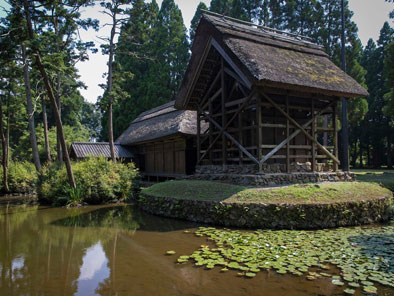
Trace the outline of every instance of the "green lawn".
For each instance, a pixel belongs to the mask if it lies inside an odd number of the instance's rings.
[[[390,170],[384,169],[380,170],[364,169],[354,169],[350,171],[355,172],[357,180],[361,182],[375,182],[379,183],[388,188],[392,191],[394,191],[394,170]]]
[[[156,184],[142,191],[146,194],[159,197],[171,197],[179,199],[213,200],[231,202],[256,203],[273,203],[277,204],[282,203],[296,204],[301,203],[323,203],[341,201],[357,201],[381,197],[391,193],[390,191],[375,183],[363,182],[353,182],[331,183],[292,185],[270,189],[260,188],[249,188],[216,182],[204,181],[192,181],[184,180],[182,181],[170,181]]]

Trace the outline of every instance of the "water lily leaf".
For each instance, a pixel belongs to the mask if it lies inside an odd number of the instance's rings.
[[[172,250],[170,250],[166,252],[166,255],[172,255],[176,254],[176,252]]]
[[[247,272],[246,274],[245,272],[245,276],[251,278],[255,277],[256,275],[256,274],[251,272]]]
[[[345,289],[344,292],[345,294],[352,295],[356,292],[355,291],[354,289]]]
[[[333,281],[332,279],[332,284],[339,286],[343,286],[344,284],[342,281],[335,279]]]

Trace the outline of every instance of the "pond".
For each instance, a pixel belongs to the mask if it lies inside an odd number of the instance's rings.
[[[190,255],[203,245],[213,246],[213,242],[202,236],[193,235],[200,225],[187,222],[153,216],[140,211],[131,205],[93,206],[78,208],[56,208],[33,206],[0,206],[0,295],[195,295],[343,295],[343,288],[333,284],[331,279],[322,277],[311,281],[304,276],[297,276],[289,274],[279,274],[272,270],[258,272],[254,278],[239,277],[234,269],[222,273],[220,267],[209,269],[198,267],[190,262],[177,264],[178,255]],[[379,295],[394,295],[394,288],[377,285]],[[165,255],[168,250],[175,250],[176,254],[171,256]],[[357,289],[355,295],[362,295],[361,289]],[[389,248],[394,253],[394,246],[389,244]]]

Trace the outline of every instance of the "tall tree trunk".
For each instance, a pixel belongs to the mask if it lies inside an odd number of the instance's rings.
[[[52,161],[51,157],[49,141],[48,132],[48,125],[46,109],[46,103],[44,97],[42,99],[42,114],[44,133],[45,151],[45,157],[47,162],[49,163]]]
[[[67,171],[69,182],[72,188],[76,190],[76,185],[73,174],[72,170],[71,163],[68,153],[67,145],[65,141],[64,133],[60,116],[55,97],[46,72],[41,60],[40,54],[38,49],[34,48],[35,54],[36,64],[43,79],[51,104],[52,108],[56,121],[57,127],[59,131],[60,135],[60,140],[61,144]],[[24,9],[26,17],[29,40],[34,40],[34,33],[30,16],[29,5],[28,0],[23,0]]]
[[[113,16],[113,24],[111,29],[110,42],[109,56],[108,67],[108,80],[107,89],[109,98],[108,107],[108,120],[109,144],[110,148],[111,158],[113,162],[116,162],[113,134],[113,122],[112,109],[113,105],[112,86],[113,67],[114,45],[114,40],[116,29],[116,13],[114,13]]]
[[[390,170],[392,167],[392,151],[391,147],[392,145],[391,141],[391,137],[389,133],[387,136],[387,166]]]
[[[36,136],[34,119],[34,115],[32,101],[31,89],[29,73],[27,57],[26,50],[26,46],[22,43],[22,55],[24,66],[24,78],[26,94],[27,104],[27,109],[29,126],[30,142],[32,151],[32,155],[36,170],[41,172],[41,165],[39,156]]]
[[[57,107],[59,111],[59,115],[61,120],[61,98],[60,94],[61,88],[61,75],[59,71],[57,71],[56,78],[56,92],[55,92]],[[61,145],[60,135],[60,131],[57,127],[57,159],[60,164],[64,163],[63,162],[63,153]],[[57,16],[55,16],[54,21],[54,26],[56,38],[56,52],[59,53],[60,51],[58,31],[58,20]]]
[[[0,136],[2,147],[2,157],[3,177],[3,190],[7,193],[9,192],[8,179],[8,148],[6,138],[4,132],[3,112],[3,108],[2,99],[0,96]]]

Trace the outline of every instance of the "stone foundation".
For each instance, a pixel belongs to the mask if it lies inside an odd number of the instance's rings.
[[[248,165],[244,166],[232,165],[223,166],[211,165],[197,166],[195,175],[188,176],[187,179],[216,181],[247,186],[276,186],[288,184],[317,183],[315,182],[329,182],[352,181],[354,180],[354,173],[338,171],[336,172],[329,171],[323,172],[316,172],[314,173],[300,170],[289,173],[283,173],[281,168],[282,164],[274,164],[270,165],[267,165],[265,170],[270,173],[259,174],[254,165]],[[301,165],[307,168],[308,163],[306,163]],[[302,167],[299,163],[298,167]]]
[[[142,193],[138,196],[136,201],[139,207],[148,212],[154,214],[167,217],[183,219],[196,222],[225,226],[259,229],[265,228],[280,229],[316,229],[359,225],[383,222],[388,221],[392,214],[392,194],[383,197],[367,200],[355,202],[342,202],[319,204],[275,204],[253,203],[231,203],[218,201],[200,200],[179,199],[168,197],[156,197]]]

